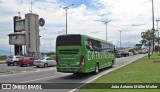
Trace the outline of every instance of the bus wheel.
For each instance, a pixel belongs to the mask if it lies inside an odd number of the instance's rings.
[[[99,65],[97,63],[96,65],[94,74],[98,74],[99,70]]]

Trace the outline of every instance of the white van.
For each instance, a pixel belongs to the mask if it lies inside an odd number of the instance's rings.
[[[17,66],[19,64],[16,62],[23,58],[23,56],[9,56],[6,60],[6,62],[8,66],[12,65]]]

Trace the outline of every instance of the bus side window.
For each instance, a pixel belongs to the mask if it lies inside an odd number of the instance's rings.
[[[91,40],[87,39],[86,42],[86,48],[91,51],[93,51],[92,43]]]
[[[108,52],[113,53],[114,53],[114,46],[113,45],[109,45],[109,47]]]
[[[92,40],[93,42],[92,41],[93,44],[92,45],[94,50],[97,51],[102,51],[101,41],[100,43],[100,41]]]

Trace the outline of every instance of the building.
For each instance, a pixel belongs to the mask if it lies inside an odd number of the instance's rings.
[[[16,16],[13,18],[14,32],[15,33],[11,33],[7,36],[9,36],[9,43],[10,45],[14,45],[14,49],[15,55],[20,54],[27,55],[31,55],[37,57],[41,56],[40,55],[40,43],[39,26],[39,16],[37,14],[29,13],[27,14],[26,14],[24,19],[21,19],[21,17]]]

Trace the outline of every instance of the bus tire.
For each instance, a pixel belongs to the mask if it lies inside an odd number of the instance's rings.
[[[95,67],[95,69],[94,74],[98,74],[99,72],[99,64],[97,63]]]

